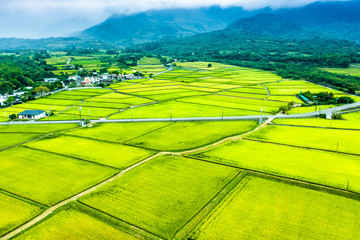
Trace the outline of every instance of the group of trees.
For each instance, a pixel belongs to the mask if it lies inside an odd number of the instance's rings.
[[[300,94],[304,96],[308,99],[317,103],[318,104],[344,104],[353,103],[354,101],[354,99],[350,97],[344,96],[338,97],[331,92],[326,92],[312,93],[309,91],[305,92]]]
[[[34,54],[15,56],[0,56],[0,94],[11,94],[14,90],[22,87],[31,86],[36,87],[43,84],[44,78],[52,78],[57,76],[51,71],[57,68],[53,66],[45,63],[44,58],[48,57],[47,53],[44,53],[39,51]]]

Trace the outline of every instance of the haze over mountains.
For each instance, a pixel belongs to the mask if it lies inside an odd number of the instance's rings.
[[[311,38],[316,37],[335,38],[360,41],[360,0],[353,1],[329,2],[318,2],[303,7],[297,8],[273,10],[268,8],[252,11],[247,11],[239,7],[235,7],[224,9],[216,6],[208,8],[153,10],[147,12],[126,16],[115,14],[111,16],[104,22],[80,32],[73,34],[72,38],[57,38],[43,39],[39,42],[19,39],[0,39],[0,49],[12,48],[13,49],[31,47],[36,48],[54,48],[83,46],[92,47],[100,46],[102,42],[119,47],[126,47],[138,44],[166,39],[175,39],[223,29],[232,29],[268,35],[279,38]]]
[[[237,27],[248,31],[268,34],[281,35],[289,33],[303,34],[305,30],[308,34],[313,31],[313,35],[320,35],[338,38],[360,41],[360,1],[351,1],[349,2],[320,2],[311,4],[301,8],[272,10],[268,8],[254,11],[246,11],[241,8],[236,8],[222,9],[218,7],[191,9],[178,9],[151,11],[130,16],[123,16],[113,15],[104,22],[91,28],[85,30],[75,36],[86,39],[100,40],[114,42],[126,46],[167,38],[172,39],[207,32],[224,29],[229,25]],[[251,18],[260,13],[261,15]]]

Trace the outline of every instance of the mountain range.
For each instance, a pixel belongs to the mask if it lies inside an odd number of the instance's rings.
[[[162,39],[172,39],[213,31],[221,30],[229,26],[251,32],[267,34],[278,36],[294,36],[299,35],[305,37],[323,36],[333,38],[337,38],[360,41],[360,1],[354,0],[355,1],[323,2],[317,2],[300,8],[296,8],[272,10],[268,8],[252,11],[247,11],[239,7],[223,9],[215,6],[210,8],[155,10],[129,16],[117,15],[112,16],[102,23],[85,30],[74,36],[84,39],[98,40],[110,42],[123,46],[129,46],[141,43],[155,41]]]
[[[153,10],[131,15],[124,15],[114,14],[103,22],[97,25],[74,34],[69,38],[52,38],[36,40],[20,39],[0,39],[0,49],[23,49],[27,48],[38,49],[55,49],[81,47],[90,48],[123,48],[143,43],[177,39],[226,29],[229,34],[230,29],[244,32],[261,34],[278,38],[310,39],[316,37],[331,39],[345,39],[360,42],[360,0],[351,1],[325,2],[317,2],[303,7],[274,10],[267,8],[251,11],[245,10],[240,7],[233,7],[224,9],[218,6],[214,6],[209,8]]]

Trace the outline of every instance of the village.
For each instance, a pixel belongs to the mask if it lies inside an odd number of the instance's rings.
[[[61,83],[62,87],[53,92],[47,92],[39,91],[35,92],[35,97],[39,97],[47,95],[72,87],[87,87],[98,86],[103,87],[115,82],[121,82],[125,80],[132,80],[139,79],[143,78],[142,74],[135,73],[127,74],[112,74],[106,73],[100,74],[95,71],[89,76],[82,77],[78,75],[73,75],[68,77],[68,79],[62,81],[58,78],[45,78],[42,83],[49,84],[53,84],[59,82]],[[18,89],[11,94],[0,94],[0,107],[5,107],[11,105],[20,104],[24,102],[24,96],[30,94],[34,92],[34,87],[28,86],[27,87]]]

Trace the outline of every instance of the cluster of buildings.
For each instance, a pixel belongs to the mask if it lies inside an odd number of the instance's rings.
[[[124,74],[126,75],[120,74],[111,74],[107,73],[101,74],[95,73],[94,71],[93,76],[87,77],[82,77],[77,75],[71,76],[68,79],[69,82],[74,83],[78,86],[86,86],[95,85],[101,83],[107,83],[107,82],[111,83],[116,80],[129,80],[138,79],[142,78],[133,74]]]
[[[20,100],[23,95],[25,95],[26,91],[20,90],[15,90],[13,94],[0,94],[0,107],[3,106],[5,106],[6,101],[10,98],[13,97],[15,101],[12,103],[21,103],[21,100]],[[26,87],[26,90],[29,91],[33,89],[33,87]]]

